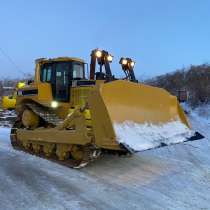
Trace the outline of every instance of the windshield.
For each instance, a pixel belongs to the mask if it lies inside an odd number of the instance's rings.
[[[46,82],[50,83],[56,80],[58,82],[57,80],[59,80],[59,83],[63,83],[63,85],[67,84],[68,82],[68,80],[78,80],[85,79],[84,70],[84,65],[83,63],[75,62],[57,62],[53,63],[49,63],[45,64],[42,66],[40,78],[42,82]]]

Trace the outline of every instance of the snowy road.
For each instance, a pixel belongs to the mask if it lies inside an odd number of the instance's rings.
[[[183,209],[210,209],[210,155],[209,140],[207,139],[201,141],[177,145],[150,151],[143,152],[129,158],[106,155],[88,167],[81,170],[74,170],[56,164],[12,149],[9,142],[8,129],[0,128],[0,210],[7,210],[54,209],[52,210],[61,209],[107,209],[156,209]],[[194,126],[205,133],[209,139],[208,130],[208,124],[202,124],[195,119],[191,119]]]

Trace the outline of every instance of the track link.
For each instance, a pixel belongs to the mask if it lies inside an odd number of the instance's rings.
[[[34,103],[26,103],[28,104],[24,105],[30,109],[47,123],[51,124],[55,126],[59,125],[59,124],[63,123],[63,119],[59,118],[54,111],[49,109],[49,108],[44,107]]]

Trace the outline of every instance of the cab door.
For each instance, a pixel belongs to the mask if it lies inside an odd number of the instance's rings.
[[[58,62],[54,64],[54,68],[55,80],[54,97],[56,101],[64,102],[68,102],[70,97],[70,87],[69,89],[70,83],[70,78],[71,66],[69,62]]]
[[[41,73],[41,84],[51,88],[51,95],[50,93],[49,95],[49,91],[41,91],[43,92],[43,96],[46,100],[49,96],[50,94],[52,98],[52,100],[55,100],[59,102],[69,102],[70,98],[70,84],[71,66],[71,62],[54,62],[50,63],[47,63],[42,66]],[[49,90],[47,89],[45,88],[45,90]]]

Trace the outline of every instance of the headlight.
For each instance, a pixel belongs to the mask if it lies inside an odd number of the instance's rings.
[[[132,68],[133,67],[135,66],[135,62],[133,61],[132,60],[130,64]]]
[[[102,52],[99,50],[98,49],[95,53],[95,54],[97,58],[101,58],[102,56]]]
[[[113,57],[112,55],[108,55],[107,58],[107,59],[110,63],[111,61],[112,63]]]
[[[51,103],[51,107],[53,108],[57,108],[59,104],[57,103],[59,102],[53,101]]]
[[[122,63],[123,65],[127,65],[128,62],[127,59],[122,59]]]
[[[133,70],[133,69],[135,65],[135,61],[134,61],[130,58],[125,58],[123,57],[121,58],[119,63],[121,64],[123,70],[125,71],[126,69],[126,71],[129,70]]]

